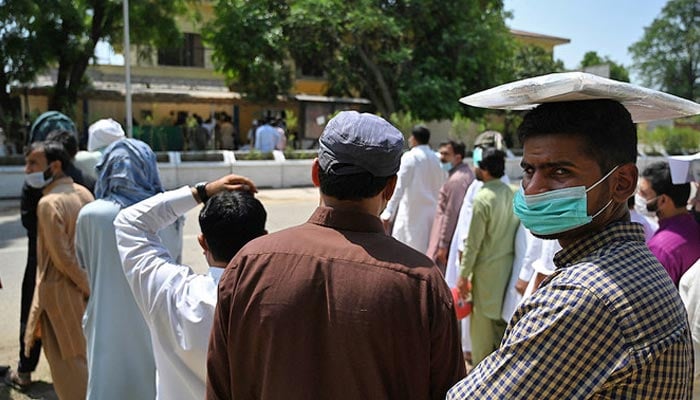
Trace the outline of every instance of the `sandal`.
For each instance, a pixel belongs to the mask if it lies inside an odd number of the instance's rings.
[[[27,373],[18,372],[13,370],[6,374],[4,380],[6,385],[10,386],[20,391],[26,391],[31,385],[31,373],[25,372]]]

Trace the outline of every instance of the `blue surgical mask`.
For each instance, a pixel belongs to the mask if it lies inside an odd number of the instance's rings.
[[[33,188],[40,189],[46,186],[53,180],[53,176],[50,175],[50,168],[47,168],[47,170],[39,172],[29,173],[25,175],[25,181],[27,185]]]
[[[474,167],[479,168],[479,164],[482,160],[482,153],[483,151],[481,147],[476,147],[473,151],[473,153],[472,158]]]
[[[600,214],[612,203],[612,199],[602,208],[592,216],[587,215],[587,193],[609,177],[617,168],[618,168],[617,166],[588,189],[584,186],[576,186],[553,190],[533,195],[525,195],[522,185],[515,195],[513,209],[516,216],[520,219],[524,226],[534,234],[545,235],[551,235],[569,231],[587,224]]]
[[[453,167],[452,163],[448,162],[441,162],[441,168],[445,171],[449,173]]]

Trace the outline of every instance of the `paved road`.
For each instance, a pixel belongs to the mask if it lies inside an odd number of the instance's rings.
[[[26,232],[21,225],[18,208],[19,200],[4,201],[0,202],[0,276],[4,287],[0,292],[0,350],[0,365],[16,365],[18,349],[19,315],[19,303],[22,277],[26,260]],[[267,230],[272,232],[302,223],[306,220],[318,203],[318,191],[314,188],[296,188],[292,189],[261,190],[258,197],[263,203],[268,213]],[[206,263],[197,242],[196,237],[199,232],[197,216],[199,206],[188,213],[184,233],[183,261],[199,272],[206,271]],[[38,369],[33,376],[33,380],[38,380],[27,395],[23,395],[0,384],[0,400],[38,398],[55,399],[50,383],[51,377],[47,362],[42,356]]]

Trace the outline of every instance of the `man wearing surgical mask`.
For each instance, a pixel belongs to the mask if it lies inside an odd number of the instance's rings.
[[[692,346],[686,314],[675,287],[663,268],[646,246],[642,226],[630,222],[627,200],[635,191],[638,173],[636,165],[636,130],[629,112],[620,102],[608,99],[544,103],[527,114],[518,130],[519,138],[524,147],[522,186],[514,199],[514,212],[536,237],[558,240],[563,249],[554,256],[556,269],[516,311],[508,326],[500,348],[485,359],[465,379],[450,390],[447,399],[476,398],[659,398],[689,399],[692,391]]]
[[[465,154],[465,144],[451,140],[440,144],[439,151],[441,164],[449,175],[448,180],[443,185],[440,190],[436,212],[431,231],[428,249],[426,254],[433,259],[445,275],[448,253],[466,191],[474,179],[474,175],[469,165],[463,162]]]
[[[86,273],[77,263],[74,243],[76,222],[80,208],[94,199],[91,193],[84,187],[75,183],[64,171],[69,162],[69,155],[60,143],[48,141],[32,143],[26,157],[26,182],[29,186],[42,189],[42,197],[37,206],[37,267],[36,286],[24,336],[26,356],[30,352],[37,339],[41,338],[45,354],[50,366],[54,387],[60,399],[85,398],[87,378],[86,345],[81,326],[81,320],[90,291]]]

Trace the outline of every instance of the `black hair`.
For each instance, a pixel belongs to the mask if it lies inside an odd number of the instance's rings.
[[[74,134],[68,131],[64,130],[54,130],[49,133],[46,137],[46,141],[56,141],[61,143],[71,159],[74,158],[78,151],[78,143],[77,139]]]
[[[671,175],[669,164],[663,161],[659,161],[647,166],[642,173],[641,177],[648,180],[652,189],[659,196],[664,194],[671,198],[676,208],[681,207],[686,205],[690,195],[690,183],[678,184],[672,184]]]
[[[38,142],[33,142],[25,149],[25,155],[28,155],[35,151],[43,151],[48,164],[57,160],[61,162],[61,168],[64,172],[70,164],[70,158],[68,154],[61,143],[56,141],[36,141]]]
[[[430,140],[430,136],[431,134],[428,128],[422,125],[418,125],[413,127],[412,131],[412,135],[416,140],[419,144],[428,144]]]
[[[523,121],[518,129],[518,136],[521,143],[525,142],[528,138],[545,135],[574,135],[580,137],[584,142],[583,152],[596,161],[603,173],[609,171],[616,166],[628,163],[636,163],[637,153],[637,139],[636,128],[627,109],[617,101],[607,99],[593,100],[546,103],[540,105],[524,116]]]
[[[449,140],[444,142],[440,143],[439,147],[447,146],[451,146],[452,149],[455,154],[455,155],[459,155],[463,158],[465,157],[466,153],[466,147],[464,143],[460,141]]]
[[[320,189],[323,194],[333,197],[339,200],[347,200],[356,201],[376,196],[385,188],[391,176],[387,177],[376,177],[368,172],[348,175],[340,175],[328,174],[319,169],[319,173]]]
[[[482,151],[482,159],[479,163],[478,167],[483,170],[485,170],[494,178],[500,178],[504,175],[505,171],[505,160],[506,154],[501,150],[494,148],[488,148]]]
[[[225,191],[212,196],[205,204],[199,214],[199,226],[214,259],[219,262],[229,262],[242,247],[250,241],[265,234],[265,226],[267,214],[261,202],[250,193],[246,191]]]

